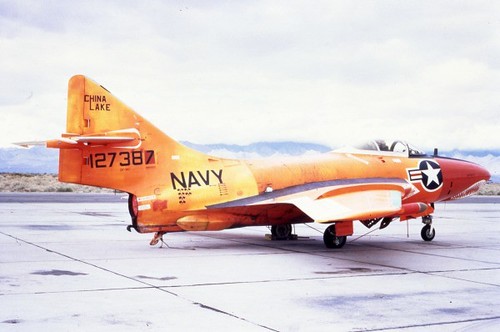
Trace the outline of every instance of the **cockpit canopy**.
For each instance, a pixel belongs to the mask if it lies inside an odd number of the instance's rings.
[[[410,144],[402,140],[395,140],[375,139],[356,146],[354,147],[359,150],[370,151],[391,152],[399,154],[404,154],[410,156],[419,156],[426,155],[426,153],[416,148]]]

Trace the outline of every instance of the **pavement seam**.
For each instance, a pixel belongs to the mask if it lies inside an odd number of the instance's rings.
[[[368,329],[354,329],[353,331],[373,332],[384,331],[398,330],[405,329],[421,327],[429,327],[449,325],[464,323],[468,323],[484,321],[500,319],[500,316],[493,316],[491,317],[485,317],[470,319],[461,320],[430,323],[422,324],[414,324],[402,326],[388,327],[384,328]]]
[[[244,318],[223,310],[218,309],[212,306],[206,305],[202,303],[195,301],[164,288],[149,283],[111,270],[106,268],[80,259],[64,254],[60,252],[49,249],[34,243],[0,231],[0,234],[10,237],[16,240],[35,247],[46,251],[66,258],[70,260],[84,264],[115,275],[123,278],[137,282],[144,285],[148,286],[147,288],[151,289],[155,289],[173,296],[177,297],[194,305],[198,307],[231,317],[248,323],[255,326],[271,331],[279,331],[270,327],[248,320]]]
[[[319,257],[332,258],[340,260],[375,266],[390,268],[407,272],[404,274],[413,273],[418,273],[456,280],[477,284],[498,287],[500,287],[500,285],[476,281],[439,274],[448,271],[422,271],[385,264],[367,262],[340,257],[332,257],[328,255],[322,254],[322,252],[307,252],[296,250],[289,248],[277,247],[261,244],[251,243],[247,243],[243,241],[234,239],[225,239],[226,241],[230,241],[238,243],[281,250],[287,252],[297,253]],[[476,260],[456,258],[456,257],[417,252],[409,250],[389,249],[372,245],[372,247],[384,250],[399,251],[415,254],[432,256],[458,260],[478,262],[487,264],[498,265],[497,263],[485,262]],[[216,238],[206,234],[200,234],[199,236],[203,236],[211,238]],[[478,270],[489,269],[497,269],[497,267],[493,267],[489,268],[483,268]],[[458,270],[451,270],[447,272],[455,272]],[[476,269],[471,269],[471,271],[476,271]]]

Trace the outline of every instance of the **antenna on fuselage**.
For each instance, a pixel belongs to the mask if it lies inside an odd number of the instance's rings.
[[[434,152],[433,155],[434,157],[438,156],[438,148],[434,148]]]

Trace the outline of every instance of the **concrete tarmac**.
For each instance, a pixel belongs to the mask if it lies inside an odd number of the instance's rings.
[[[264,239],[268,229],[264,227],[246,228],[213,232],[176,233],[164,236],[168,246],[149,247],[151,235],[125,231],[129,221],[126,201],[112,195],[29,194],[0,194],[0,331],[72,331],[76,330],[95,331],[270,331],[499,331],[500,324],[500,198],[471,198],[462,203],[437,204],[434,219],[436,237],[431,243],[420,240],[421,221],[395,222],[383,230],[369,230],[357,222],[354,235],[341,250],[326,249],[321,239],[325,226],[313,224],[295,226],[299,239],[295,241],[272,241]]]

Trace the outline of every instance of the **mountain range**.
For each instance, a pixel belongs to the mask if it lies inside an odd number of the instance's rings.
[[[185,141],[182,144],[197,150],[211,155],[228,158],[234,158],[249,159],[269,157],[279,158],[285,156],[311,155],[330,151],[333,149],[325,145],[311,143],[291,142],[259,142],[246,145],[224,144],[197,144]],[[30,149],[20,148],[0,148],[0,172],[5,173],[52,173],[54,174],[58,172],[58,150],[36,146]],[[488,169],[492,175],[492,182],[500,182],[500,150],[453,150],[449,151],[439,151],[439,155],[468,160],[482,165]]]

